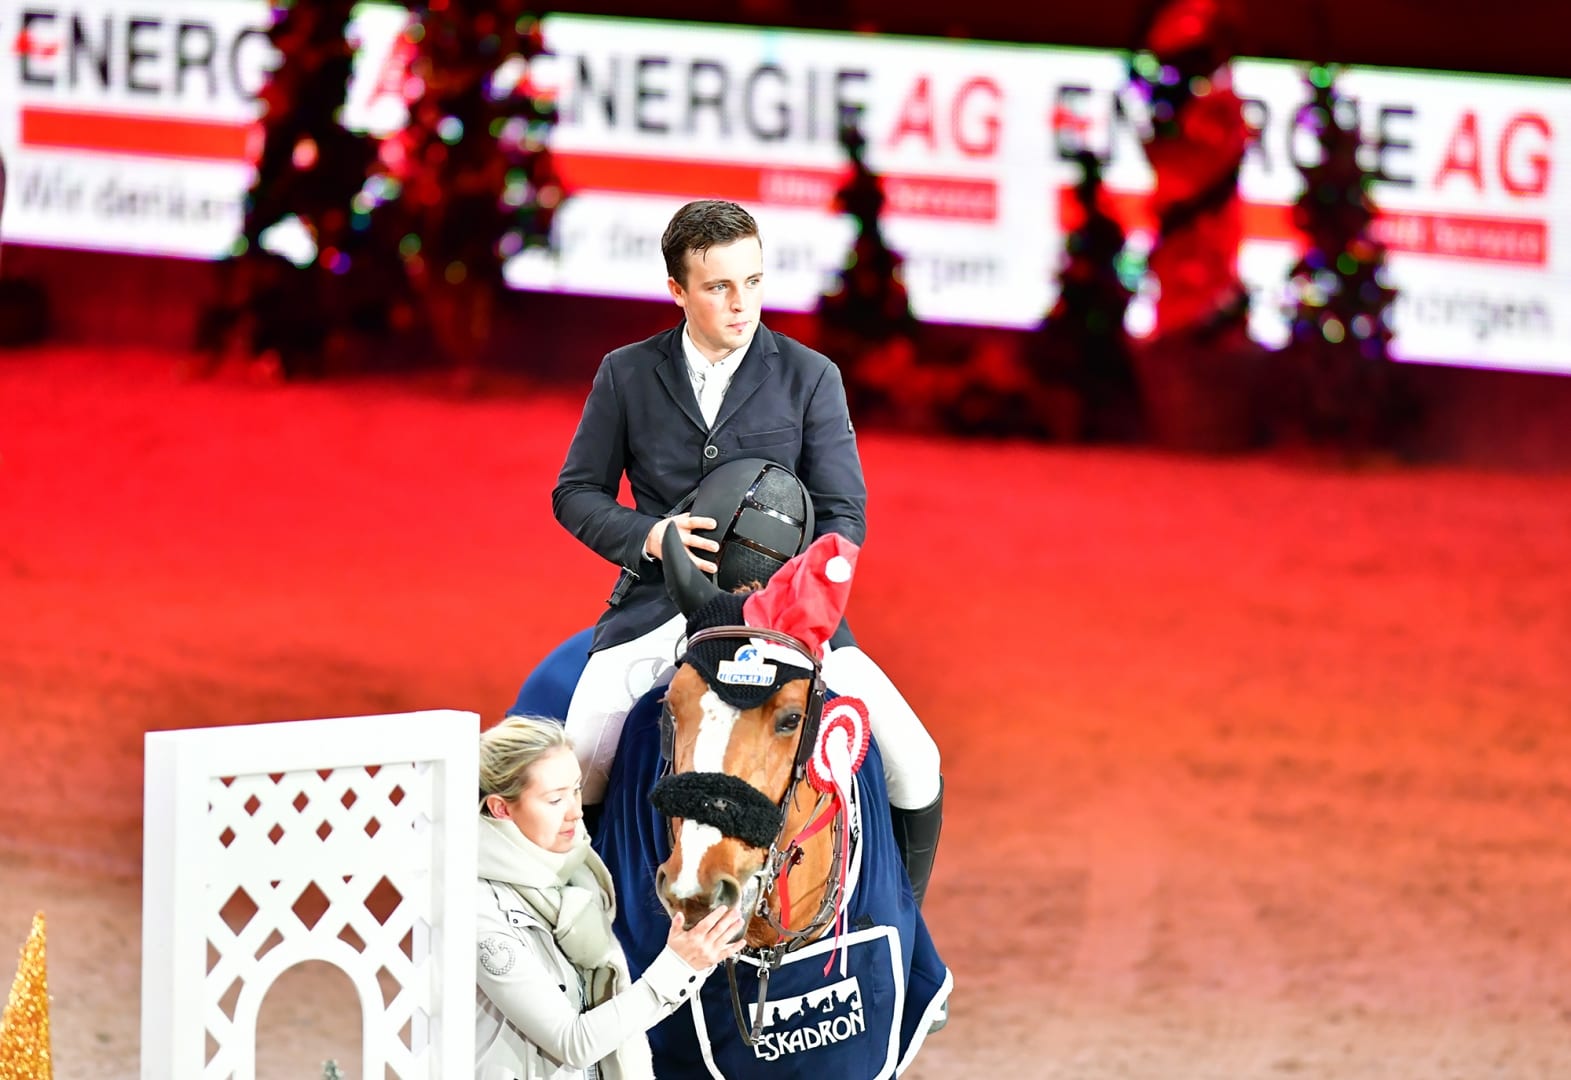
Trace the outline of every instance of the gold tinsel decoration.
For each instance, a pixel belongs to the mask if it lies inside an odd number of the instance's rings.
[[[0,1080],[52,1080],[52,1074],[46,968],[45,923],[43,912],[35,914],[30,935],[22,948],[18,967],[0,1026]]]

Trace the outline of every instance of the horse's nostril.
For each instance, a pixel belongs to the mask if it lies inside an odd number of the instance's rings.
[[[725,875],[717,881],[714,891],[714,907],[735,908],[740,900],[741,890],[735,879]]]
[[[657,869],[655,879],[655,890],[657,897],[664,898],[667,894],[666,886],[667,878],[666,872],[663,867]]]

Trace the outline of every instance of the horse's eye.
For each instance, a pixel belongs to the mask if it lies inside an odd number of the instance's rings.
[[[777,735],[785,735],[797,730],[803,719],[803,714],[799,711],[792,709],[787,709],[778,714],[775,721],[775,730]]]

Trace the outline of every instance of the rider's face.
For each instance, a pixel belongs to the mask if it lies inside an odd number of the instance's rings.
[[[745,237],[730,244],[714,246],[701,253],[688,251],[684,257],[685,282],[668,277],[668,287],[673,298],[686,314],[689,335],[700,351],[710,360],[719,360],[748,341],[758,322],[761,305],[763,276],[761,242],[757,237]]]
[[[525,837],[546,850],[562,854],[572,847],[582,815],[581,772],[575,755],[568,747],[560,747],[541,758],[530,768],[528,782],[515,800],[509,802],[496,798],[500,806],[492,806],[493,815],[511,820]]]

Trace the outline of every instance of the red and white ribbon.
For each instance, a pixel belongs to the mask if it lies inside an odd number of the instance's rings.
[[[855,774],[864,762],[870,745],[871,733],[867,707],[858,697],[838,696],[826,702],[814,750],[807,764],[807,779],[815,790],[830,795],[836,810],[847,817],[845,842],[841,846],[841,863],[838,869],[839,885],[834,944],[823,972],[828,974],[837,952],[841,957],[842,977],[846,972],[847,959],[840,947],[840,938],[845,932],[847,901],[846,891],[851,845],[850,811]]]

